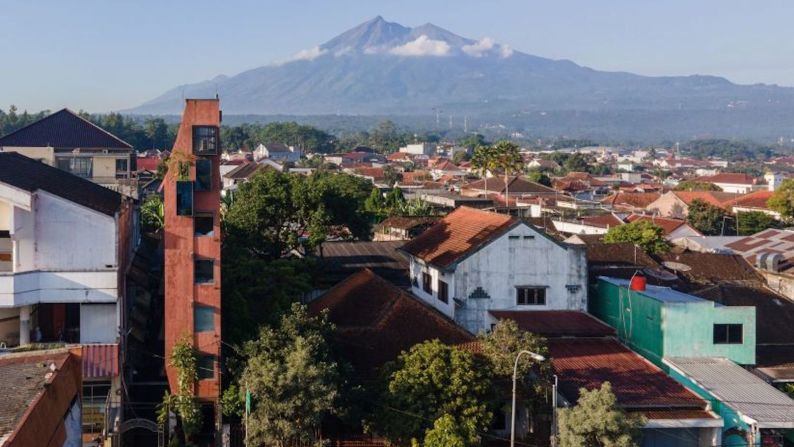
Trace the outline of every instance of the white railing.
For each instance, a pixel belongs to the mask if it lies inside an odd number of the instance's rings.
[[[116,302],[118,297],[118,272],[114,269],[109,270],[91,271],[34,271],[14,273],[8,272],[0,272],[0,307],[14,307],[39,303],[39,302],[58,303]]]

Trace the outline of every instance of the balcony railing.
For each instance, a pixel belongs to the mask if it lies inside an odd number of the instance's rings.
[[[116,302],[118,298],[118,273],[116,269],[90,271],[42,271],[38,270],[18,273],[6,272],[0,273],[0,307],[15,307],[34,304],[44,301],[51,303],[83,303],[87,302],[108,303]]]

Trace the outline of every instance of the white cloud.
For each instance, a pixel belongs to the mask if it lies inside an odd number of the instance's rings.
[[[445,56],[449,54],[451,48],[449,44],[443,41],[430,39],[427,35],[422,35],[415,40],[389,50],[391,54],[403,56]]]
[[[474,57],[481,57],[485,53],[493,49],[495,45],[495,42],[492,38],[486,37],[481,39],[477,42],[473,44],[463,46],[462,50],[467,54]]]
[[[304,60],[309,61],[313,60],[327,53],[327,50],[323,49],[317,46],[299,51],[293,55],[282,61],[277,62],[278,65],[280,65],[292,62]]]
[[[513,53],[513,49],[506,45],[500,45],[500,56],[503,58],[509,58]]]
[[[347,55],[353,52],[353,48],[350,46],[346,46],[336,51],[334,54],[335,57],[340,57],[346,55]]]

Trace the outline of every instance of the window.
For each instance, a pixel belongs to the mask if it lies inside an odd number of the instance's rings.
[[[218,152],[218,128],[213,126],[193,126],[193,153],[196,155],[216,155]]]
[[[743,324],[714,324],[713,329],[713,336],[714,344],[742,344],[743,340]]]
[[[431,276],[429,273],[423,272],[422,275],[423,290],[427,293],[432,294],[432,281]]]
[[[212,161],[208,159],[198,159],[196,162],[196,168],[195,191],[210,191],[212,188]]]
[[[516,287],[517,299],[516,301],[517,305],[546,305],[546,287]]]
[[[84,178],[88,178],[92,177],[92,173],[93,159],[85,157],[73,157],[71,158],[62,158],[58,159],[58,167],[63,170]]]
[[[520,238],[520,236],[516,235],[512,235],[508,236],[508,239],[511,240],[519,240]]]
[[[119,173],[126,173],[128,170],[128,159],[116,159],[115,162],[116,172]]]
[[[214,232],[214,218],[212,213],[196,213],[194,220],[194,232],[195,236],[212,236]]]
[[[176,189],[177,215],[186,216],[193,216],[193,183],[189,181],[176,181]]]
[[[201,305],[194,305],[194,332],[210,332],[215,331],[214,318],[215,313],[212,307]]]
[[[196,259],[194,262],[194,282],[199,284],[212,283],[214,280],[214,261],[205,259]]]
[[[207,354],[200,354],[197,359],[197,375],[199,380],[212,379],[215,377],[215,356]]]
[[[438,280],[437,283],[437,299],[445,303],[448,303],[448,285],[446,282]]]

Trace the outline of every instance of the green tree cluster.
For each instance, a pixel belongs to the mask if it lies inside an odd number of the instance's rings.
[[[735,230],[733,217],[729,215],[727,211],[720,207],[708,203],[699,199],[695,199],[689,204],[687,214],[687,222],[698,231],[707,236],[735,234]]]
[[[741,212],[736,214],[736,228],[738,235],[746,236],[755,234],[770,228],[779,228],[783,225],[777,219],[761,211],[753,211],[749,212]]]
[[[712,183],[693,180],[686,180],[688,181],[683,181],[676,185],[675,190],[678,191],[723,191],[720,187]]]
[[[790,219],[794,218],[794,179],[785,179],[775,191],[771,198],[767,201],[767,205],[773,210],[779,213],[786,219]]]
[[[303,125],[293,122],[272,122],[264,125],[247,123],[232,127],[224,126],[221,130],[221,140],[226,148],[235,149],[246,148],[253,151],[259,144],[266,144],[278,143],[301,148],[308,153],[330,153],[336,151],[336,140],[334,136],[313,126]]]
[[[599,389],[588,390],[584,388],[580,389],[580,394],[577,404],[573,407],[558,410],[559,420],[559,447],[635,447],[639,446],[640,429],[645,423],[644,418],[628,414],[619,407],[609,382],[605,382]]]
[[[604,237],[605,243],[613,243],[630,242],[641,247],[645,251],[649,253],[662,253],[667,252],[670,248],[670,244],[664,237],[664,232],[662,228],[646,220],[639,220],[626,224],[610,228]]]
[[[156,232],[162,229],[164,225],[164,206],[163,201],[159,194],[152,194],[144,199],[144,200],[140,207],[141,230],[145,232]]]

